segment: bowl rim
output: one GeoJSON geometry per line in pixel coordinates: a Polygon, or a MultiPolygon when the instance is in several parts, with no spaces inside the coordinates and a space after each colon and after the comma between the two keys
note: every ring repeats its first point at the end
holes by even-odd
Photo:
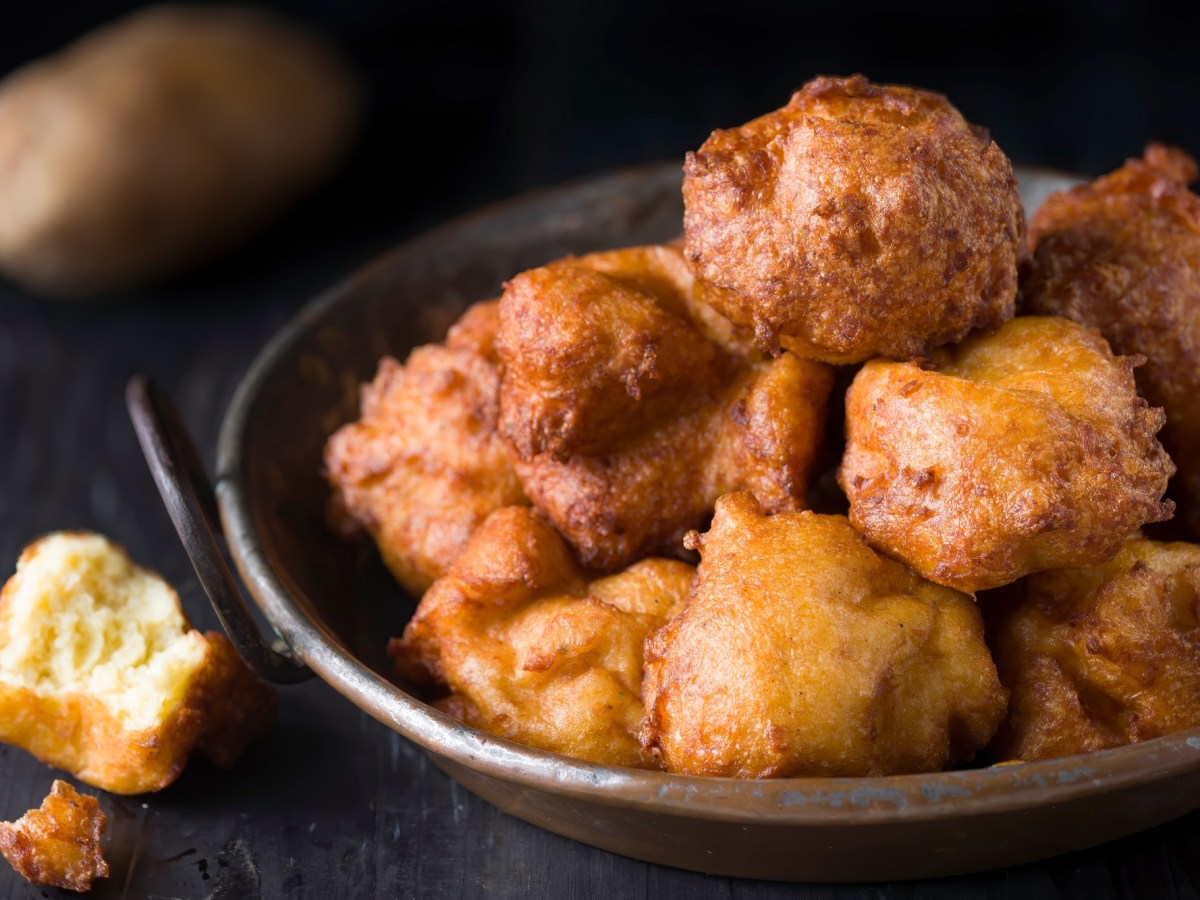
{"type": "MultiPolygon", "coordinates": [[[[663,162],[629,168],[530,191],[458,217],[398,245],[310,301],[268,341],[242,377],[225,416],[219,438],[215,491],[231,556],[254,601],[279,636],[324,681],[366,713],[433,754],[483,774],[524,787],[591,802],[729,822],[765,822],[792,826],[885,824],[996,814],[1060,803],[1079,797],[1167,779],[1200,767],[1200,727],[1130,745],[1075,756],[945,772],[871,777],[810,777],[755,780],[684,775],[591,763],[522,745],[474,729],[416,699],[363,664],[328,626],[308,615],[301,606],[315,607],[285,573],[274,571],[254,526],[244,474],[245,437],[259,392],[281,359],[328,311],[366,282],[445,240],[555,199],[610,193],[633,180],[678,178],[678,162],[663,162]]],[[[1016,166],[1017,174],[1074,179],[1055,170],[1016,166]]]]}

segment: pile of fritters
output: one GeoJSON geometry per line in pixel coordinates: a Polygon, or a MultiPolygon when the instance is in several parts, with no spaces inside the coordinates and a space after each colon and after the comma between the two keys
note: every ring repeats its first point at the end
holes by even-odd
{"type": "Polygon", "coordinates": [[[683,240],[563,259],[513,276],[499,299],[470,308],[443,343],[415,349],[404,365],[389,357],[363,392],[362,417],[330,438],[325,457],[338,529],[366,528],[401,584],[422,598],[406,632],[389,646],[401,676],[431,691],[440,710],[501,737],[594,762],[736,777],[876,775],[934,771],[961,763],[1069,755],[1200,726],[1200,545],[1157,543],[1139,530],[1172,518],[1169,478],[1187,522],[1200,526],[1200,415],[1190,405],[1200,386],[1200,199],[1186,189],[1197,168],[1182,152],[1155,146],[1113,174],[1050,198],[1027,227],[1009,160],[941,95],[854,78],[816,78],[779,110],[710,137],[685,163],[683,240]]]}

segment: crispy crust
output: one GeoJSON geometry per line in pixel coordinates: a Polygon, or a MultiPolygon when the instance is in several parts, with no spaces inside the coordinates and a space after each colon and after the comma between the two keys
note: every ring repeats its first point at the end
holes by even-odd
{"type": "Polygon", "coordinates": [[[79,794],[66,782],[55,780],[50,793],[37,810],[31,810],[15,822],[0,822],[0,852],[18,873],[32,884],[50,886],[82,893],[89,891],[97,878],[107,878],[110,872],[100,847],[100,839],[106,828],[107,820],[94,797],[79,794]]]}
{"type": "Polygon", "coordinates": [[[464,552],[426,594],[401,639],[393,640],[388,648],[400,671],[410,679],[448,686],[453,693],[437,706],[474,726],[518,742],[599,763],[643,767],[655,764],[640,748],[637,733],[643,711],[641,696],[643,642],[647,633],[665,623],[684,603],[694,569],[676,560],[646,559],[615,576],[590,580],[572,559],[568,546],[539,512],[526,508],[509,508],[493,512],[472,538],[464,552]]]}
{"type": "MultiPolygon", "coordinates": [[[[222,633],[210,632],[202,636],[206,649],[203,662],[191,675],[182,699],[162,715],[153,728],[130,732],[100,700],[84,694],[43,695],[30,688],[0,681],[0,741],[21,747],[48,764],[64,769],[90,785],[118,794],[136,794],[160,790],[179,778],[192,751],[197,750],[219,767],[230,768],[248,743],[270,726],[276,699],[273,690],[250,672],[222,633]]],[[[19,587],[22,575],[18,570],[0,593],[0,608],[19,587]]],[[[45,537],[24,549],[18,566],[32,559],[45,537]]],[[[180,605],[180,615],[187,621],[180,605]]]]}
{"type": "Polygon", "coordinates": [[[832,371],[822,364],[785,354],[773,361],[752,350],[744,336],[708,306],[676,247],[654,246],[613,251],[562,261],[524,273],[510,282],[501,301],[497,348],[504,364],[501,421],[525,493],[571,543],[586,569],[616,571],[653,552],[679,553],[683,533],[703,525],[719,495],[735,490],[751,490],[771,511],[802,508],[821,440],[832,371]]]}
{"type": "Polygon", "coordinates": [[[1011,691],[1010,714],[988,749],[994,759],[1037,759],[1073,755],[1144,740],[1200,725],[1200,546],[1184,543],[1160,543],[1135,536],[1126,541],[1118,556],[1102,566],[1039,573],[983,598],[989,638],[1003,682],[1011,691]]]}
{"type": "Polygon", "coordinates": [[[981,616],[967,597],[919,578],[907,568],[872,551],[844,518],[803,511],[767,516],[750,494],[740,493],[720,498],[709,533],[689,536],[689,544],[700,549],[702,557],[691,599],[683,613],[647,639],[644,688],[647,715],[641,734],[645,747],[661,757],[669,771],[708,776],[755,777],[883,775],[937,770],[972,755],[988,741],[1005,712],[1005,695],[984,642],[981,616]]]}
{"type": "Polygon", "coordinates": [[[523,461],[546,452],[561,460],[574,454],[597,455],[617,449],[631,436],[694,404],[703,393],[727,382],[735,365],[734,355],[749,353],[748,341],[703,301],[704,293],[688,270],[678,246],[654,245],[566,258],[519,274],[506,284],[502,299],[497,349],[505,367],[501,396],[500,430],[523,461]]]}
{"type": "Polygon", "coordinates": [[[1194,536],[1200,536],[1200,412],[1195,401],[1200,392],[1200,198],[1185,186],[1196,178],[1196,162],[1179,150],[1151,144],[1142,158],[1128,160],[1123,167],[1092,182],[1051,196],[1035,214],[1029,227],[1033,256],[1022,278],[1023,306],[1034,313],[1066,317],[1099,330],[1118,353],[1145,355],[1147,363],[1137,371],[1137,384],[1150,403],[1163,407],[1168,418],[1160,439],[1180,469],[1170,488],[1194,536]]]}
{"type": "Polygon", "coordinates": [[[1024,251],[1024,219],[1010,162],[985,132],[970,125],[942,95],[905,87],[875,85],[856,75],[850,78],[816,78],[797,92],[786,106],[734,129],[715,131],[698,151],[686,156],[684,186],[686,256],[695,275],[712,286],[710,302],[733,321],[753,329],[764,350],[788,349],[800,355],[841,364],[880,355],[908,359],[964,337],[972,329],[997,327],[1013,316],[1018,263],[1024,251]]]}
{"type": "MultiPolygon", "coordinates": [[[[498,325],[498,303],[494,301],[475,304],[450,331],[445,342],[416,348],[403,365],[385,356],[373,382],[362,387],[361,418],[332,434],[325,448],[325,466],[334,494],[336,512],[369,530],[394,577],[414,596],[419,596],[451,563],[486,516],[499,507],[527,503],[498,431],[500,376],[494,342],[498,325]]],[[[344,532],[344,522],[334,522],[336,528],[344,532]]]]}
{"type": "Polygon", "coordinates": [[[652,552],[679,553],[685,533],[703,525],[721,494],[748,489],[772,512],[803,508],[823,433],[825,408],[832,380],[828,367],[786,354],[777,359],[750,365],[696,409],[665,421],[619,451],[595,456],[576,455],[563,462],[546,453],[515,465],[527,494],[569,541],[587,569],[615,571],[652,552]]]}
{"type": "Polygon", "coordinates": [[[1138,360],[1113,356],[1100,334],[1064,319],[1028,317],[1011,321],[993,336],[977,336],[937,356],[927,369],[913,363],[869,362],[857,375],[846,398],[847,446],[838,479],[850,502],[850,520],[876,548],[905,562],[929,579],[969,593],[1006,584],[1034,571],[1100,563],[1114,556],[1126,535],[1144,524],[1171,518],[1173,503],[1161,499],[1174,467],[1155,437],[1165,416],[1136,395],[1132,371],[1138,360]]]}

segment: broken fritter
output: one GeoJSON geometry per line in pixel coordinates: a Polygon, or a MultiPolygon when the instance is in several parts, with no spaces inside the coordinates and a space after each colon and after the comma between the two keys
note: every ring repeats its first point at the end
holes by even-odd
{"type": "Polygon", "coordinates": [[[485,517],[499,507],[527,503],[498,431],[500,375],[494,345],[498,323],[498,304],[494,301],[474,305],[450,331],[445,342],[415,348],[403,365],[385,356],[374,381],[362,388],[361,417],[332,434],[325,448],[326,475],[334,489],[335,510],[343,521],[367,528],[394,577],[414,596],[419,596],[450,564],[485,517]]]}
{"type": "Polygon", "coordinates": [[[1145,356],[1147,361],[1136,373],[1137,384],[1149,402],[1164,409],[1168,418],[1160,439],[1179,469],[1170,489],[1193,535],[1200,538],[1200,410],[1195,401],[1200,392],[1200,198],[1185,187],[1197,177],[1196,162],[1179,150],[1151,144],[1142,158],[1129,160],[1119,169],[1088,184],[1050,196],[1034,216],[1029,229],[1033,255],[1022,279],[1023,306],[1036,314],[1059,315],[1098,329],[1118,353],[1145,356]]]}
{"type": "Polygon", "coordinates": [[[838,479],[850,502],[849,519],[873,547],[907,563],[926,578],[968,593],[1008,584],[1031,572],[1101,563],[1115,555],[1125,537],[1143,524],[1170,519],[1174,504],[1161,500],[1174,466],[1155,437],[1165,416],[1136,395],[1133,374],[1138,359],[1114,356],[1099,333],[1062,318],[1024,317],[1010,322],[993,335],[979,335],[935,354],[927,365],[872,360],[860,370],[846,397],[847,444],[838,479]]]}
{"type": "Polygon", "coordinates": [[[824,411],[833,379],[829,367],[785,353],[772,361],[753,351],[736,330],[706,305],[675,246],[627,249],[562,261],[520,274],[508,284],[501,302],[497,348],[504,367],[501,406],[502,430],[517,461],[514,466],[526,495],[571,543],[585,568],[613,572],[653,552],[678,553],[683,533],[703,525],[718,495],[735,490],[751,490],[770,510],[801,509],[823,434],[824,411]]]}
{"type": "Polygon", "coordinates": [[[55,779],[50,793],[37,810],[31,810],[15,822],[0,822],[0,852],[15,870],[31,884],[49,886],[81,893],[90,891],[96,878],[108,878],[109,868],[100,848],[100,839],[106,828],[107,820],[94,797],[79,794],[70,784],[55,779]]]}
{"type": "Polygon", "coordinates": [[[683,605],[694,569],[681,561],[650,558],[612,576],[591,580],[576,564],[567,545],[538,511],[520,507],[497,510],[483,523],[460,556],[426,594],[402,637],[388,646],[400,672],[415,681],[449,687],[452,695],[438,705],[467,723],[511,740],[592,762],[641,767],[654,765],[639,745],[643,643],[647,633],[668,621],[683,605]]]}
{"type": "Polygon", "coordinates": [[[802,511],[767,516],[752,495],[741,493],[721,497],[708,534],[688,536],[703,557],[686,611],[647,638],[643,743],[671,772],[726,777],[861,776],[937,771],[956,761],[968,759],[988,741],[1005,713],[1005,695],[984,642],[982,618],[969,597],[927,581],[869,548],[845,518],[802,511]]]}
{"type": "Polygon", "coordinates": [[[848,78],[818,77],[800,89],[785,107],[733,129],[715,131],[697,152],[687,154],[683,189],[686,256],[695,276],[710,286],[708,301],[735,323],[753,329],[759,346],[773,353],[781,347],[799,355],[836,363],[858,362],[875,356],[915,359],[978,328],[995,328],[1014,315],[1018,264],[1024,252],[1024,218],[1010,161],[983,130],[969,124],[943,96],[907,87],[875,85],[858,75],[848,78]]]}
{"type": "Polygon", "coordinates": [[[984,597],[989,645],[993,648],[1002,681],[1011,691],[1010,713],[988,750],[992,758],[1029,760],[1065,756],[1137,742],[1200,725],[1200,546],[1187,543],[1161,543],[1136,536],[1127,539],[1117,556],[1103,565],[1039,573],[984,597]]]}
{"type": "Polygon", "coordinates": [[[221,767],[231,767],[249,741],[268,728],[275,701],[274,691],[249,671],[223,634],[192,630],[174,590],[158,575],[135,565],[121,549],[98,533],[54,533],[28,546],[18,560],[16,572],[0,592],[0,741],[13,744],[97,787],[122,795],[156,791],[175,781],[194,750],[221,767]]]}

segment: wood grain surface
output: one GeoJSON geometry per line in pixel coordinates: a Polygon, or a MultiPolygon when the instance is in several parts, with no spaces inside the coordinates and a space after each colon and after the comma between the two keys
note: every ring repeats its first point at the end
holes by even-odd
{"type": "MultiPolygon", "coordinates": [[[[501,814],[438,772],[422,752],[361,713],[320,682],[282,690],[278,721],[271,735],[228,774],[196,762],[176,784],[156,795],[128,799],[98,793],[110,822],[105,844],[113,875],[94,890],[94,897],[177,898],[565,898],[754,898],[1197,898],[1200,894],[1200,813],[1117,843],[1038,864],[933,882],[835,886],[776,884],[711,877],[633,861],[577,844],[501,814]]],[[[220,420],[240,375],[263,342],[310,296],[359,263],[384,240],[327,240],[287,230],[182,285],[105,305],[75,306],[38,301],[0,282],[0,567],[7,578],[24,543],[59,528],[96,528],[127,546],[135,560],[158,569],[179,588],[188,612],[201,628],[215,625],[140,457],[123,405],[123,384],[137,370],[151,374],[174,399],[211,465],[220,420]]],[[[57,773],[17,749],[0,747],[0,819],[11,819],[38,805],[57,773]]],[[[0,862],[0,898],[71,896],[29,886],[0,862]]]]}

